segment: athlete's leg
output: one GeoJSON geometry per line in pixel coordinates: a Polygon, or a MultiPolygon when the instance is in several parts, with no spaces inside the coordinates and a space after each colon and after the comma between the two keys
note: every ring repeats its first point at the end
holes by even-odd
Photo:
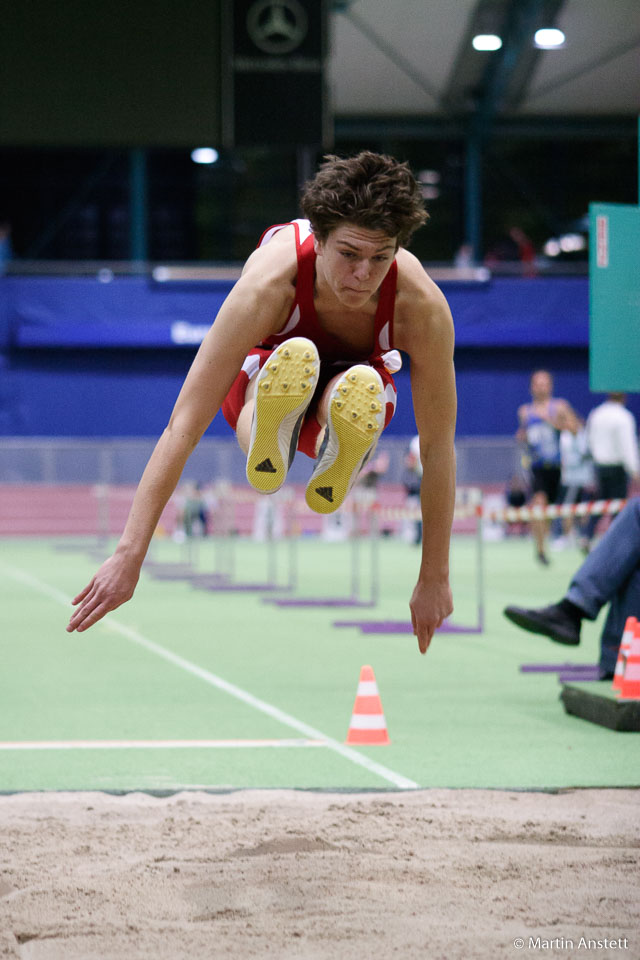
{"type": "Polygon", "coordinates": [[[344,374],[342,373],[333,377],[327,384],[317,405],[315,413],[316,418],[321,428],[316,438],[315,456],[318,456],[324,440],[329,414],[330,402],[333,391],[344,374]]]}
{"type": "MultiPolygon", "coordinates": [[[[546,541],[549,529],[549,520],[541,518],[532,518],[531,523],[531,527],[538,559],[544,564],[548,563],[545,550],[546,541]]],[[[548,505],[548,500],[546,492],[542,490],[538,490],[534,494],[531,501],[531,508],[544,510],[548,505]]]]}
{"type": "Polygon", "coordinates": [[[239,413],[236,425],[236,435],[239,445],[244,453],[248,455],[251,431],[251,427],[255,405],[255,397],[258,374],[257,370],[251,379],[250,379],[245,392],[244,403],[239,413]]]}

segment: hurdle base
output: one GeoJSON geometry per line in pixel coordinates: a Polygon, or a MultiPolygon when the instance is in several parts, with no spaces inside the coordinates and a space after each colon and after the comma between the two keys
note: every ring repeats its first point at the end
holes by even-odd
{"type": "Polygon", "coordinates": [[[233,582],[228,575],[220,574],[194,574],[188,578],[194,588],[214,592],[285,592],[291,589],[291,585],[268,582],[233,582]]]}
{"type": "Polygon", "coordinates": [[[193,573],[193,566],[188,563],[165,563],[167,564],[160,563],[156,564],[152,562],[148,564],[144,563],[143,570],[146,572],[154,579],[161,580],[176,580],[187,579],[191,577],[193,573]]]}
{"type": "MultiPolygon", "coordinates": [[[[357,627],[365,634],[414,634],[413,625],[407,621],[354,621],[337,621],[333,622],[333,627],[357,627]]],[[[437,628],[436,633],[455,633],[466,634],[483,633],[483,628],[479,625],[467,626],[450,623],[445,620],[441,626],[437,628]]]]}
{"type": "Polygon", "coordinates": [[[563,684],[560,697],[566,713],[618,732],[640,732],[640,700],[633,700],[622,701],[616,697],[609,680],[598,684],[577,682],[563,684]]]}
{"type": "MultiPolygon", "coordinates": [[[[67,552],[90,551],[100,549],[100,545],[98,544],[95,536],[88,536],[83,540],[77,540],[61,541],[54,544],[54,550],[57,552],[67,552]]],[[[105,551],[108,545],[105,540],[104,549],[105,551]]]]}
{"type": "Polygon", "coordinates": [[[520,666],[520,673],[557,673],[560,682],[596,682],[601,680],[599,664],[580,664],[568,662],[559,664],[524,664],[520,666]]]}
{"type": "Polygon", "coordinates": [[[265,602],[273,603],[282,607],[317,607],[340,608],[349,607],[370,608],[376,605],[373,601],[365,601],[349,598],[265,598],[265,602]]]}
{"type": "Polygon", "coordinates": [[[200,573],[193,573],[193,570],[189,578],[192,586],[201,589],[213,589],[221,585],[229,582],[229,577],[224,574],[200,573]]]}
{"type": "Polygon", "coordinates": [[[525,673],[569,673],[573,672],[577,673],[581,671],[591,673],[598,670],[598,664],[584,664],[568,662],[562,663],[533,663],[520,665],[520,672],[525,673]]]}

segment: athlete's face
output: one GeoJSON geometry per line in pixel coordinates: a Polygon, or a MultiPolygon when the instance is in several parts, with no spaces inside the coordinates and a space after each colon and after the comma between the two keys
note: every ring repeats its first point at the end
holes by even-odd
{"type": "Polygon", "coordinates": [[[315,239],[315,250],[318,257],[317,266],[337,299],[347,307],[357,309],[363,306],[379,288],[394,259],[397,249],[396,239],[388,236],[379,231],[371,230],[350,224],[343,224],[331,231],[324,242],[315,239]]]}
{"type": "Polygon", "coordinates": [[[534,400],[540,401],[544,401],[552,397],[553,383],[551,376],[545,371],[538,371],[532,376],[531,383],[531,394],[534,400]]]}

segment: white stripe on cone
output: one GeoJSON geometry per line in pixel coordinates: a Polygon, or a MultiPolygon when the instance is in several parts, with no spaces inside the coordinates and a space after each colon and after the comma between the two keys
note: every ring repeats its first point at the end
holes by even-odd
{"type": "Polygon", "coordinates": [[[383,714],[362,714],[358,713],[352,715],[350,726],[353,729],[363,730],[382,729],[386,729],[386,722],[383,714]]]}

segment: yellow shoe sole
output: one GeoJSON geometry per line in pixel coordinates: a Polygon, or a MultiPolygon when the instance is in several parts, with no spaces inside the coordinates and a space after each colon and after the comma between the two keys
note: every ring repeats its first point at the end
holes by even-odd
{"type": "Polygon", "coordinates": [[[318,463],[307,485],[305,497],[308,506],[317,513],[324,514],[332,513],[340,507],[359,474],[366,456],[372,452],[383,429],[385,408],[384,388],[380,376],[371,366],[357,365],[350,368],[338,382],[332,394],[329,407],[329,419],[324,447],[319,456],[318,463]]]}
{"type": "Polygon", "coordinates": [[[300,423],[311,400],[318,380],[319,360],[316,347],[309,339],[298,337],[286,341],[275,349],[258,374],[250,444],[246,468],[247,479],[252,486],[261,493],[269,494],[278,490],[286,478],[295,449],[300,423]]]}

